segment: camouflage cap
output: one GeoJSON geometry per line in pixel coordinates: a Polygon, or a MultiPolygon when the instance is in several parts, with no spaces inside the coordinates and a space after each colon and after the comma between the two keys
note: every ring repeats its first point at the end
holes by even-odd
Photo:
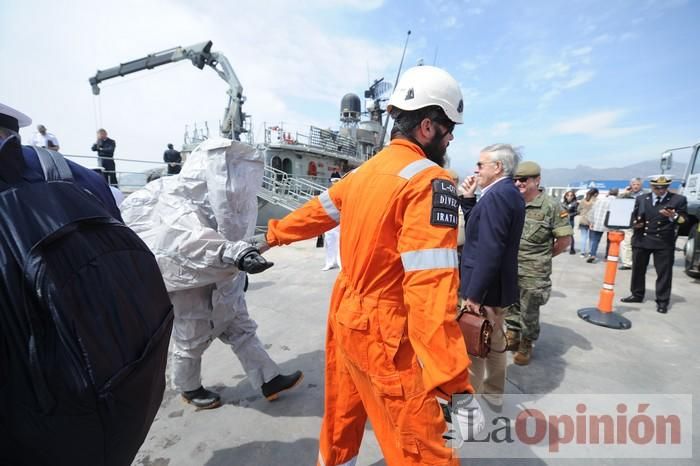
{"type": "Polygon", "coordinates": [[[515,178],[522,177],[533,177],[540,176],[541,172],[541,168],[537,163],[530,161],[522,161],[517,167],[514,174],[515,178]]]}
{"type": "Polygon", "coordinates": [[[672,180],[672,176],[670,175],[660,174],[662,175],[654,175],[649,177],[649,181],[651,185],[662,186],[667,186],[671,184],[672,180]]]}

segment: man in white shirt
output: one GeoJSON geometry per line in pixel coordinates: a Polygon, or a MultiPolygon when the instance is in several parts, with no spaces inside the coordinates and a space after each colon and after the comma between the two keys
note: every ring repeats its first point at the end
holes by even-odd
{"type": "Polygon", "coordinates": [[[47,132],[46,127],[40,123],[37,127],[37,132],[34,136],[32,142],[34,146],[45,148],[56,151],[60,150],[59,149],[59,144],[58,140],[54,134],[47,132]]]}

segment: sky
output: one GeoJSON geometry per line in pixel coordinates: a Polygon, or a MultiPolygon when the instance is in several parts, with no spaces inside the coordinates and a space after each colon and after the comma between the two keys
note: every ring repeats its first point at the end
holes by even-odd
{"type": "MultiPolygon", "coordinates": [[[[700,142],[700,84],[700,0],[531,0],[394,0],[204,1],[176,0],[67,1],[0,0],[0,101],[23,111],[59,138],[62,153],[89,155],[97,128],[104,127],[117,142],[117,158],[159,161],[168,142],[180,146],[187,125],[208,123],[213,136],[227,104],[226,83],[211,69],[198,70],[187,60],[103,82],[100,96],[93,96],[88,80],[97,71],[178,46],[187,46],[209,40],[228,58],[247,96],[243,111],[252,115],[256,142],[262,141],[264,125],[338,127],[340,100],[349,91],[362,97],[370,82],[381,77],[394,84],[408,30],[410,34],[403,70],[421,61],[447,69],[460,83],[465,100],[464,124],[457,127],[448,151],[452,165],[462,176],[472,171],[480,149],[497,141],[521,146],[525,159],[538,161],[544,168],[605,167],[622,166],[658,157],[666,149],[700,142]]],[[[24,141],[31,140],[34,126],[21,130],[24,141]]]]}

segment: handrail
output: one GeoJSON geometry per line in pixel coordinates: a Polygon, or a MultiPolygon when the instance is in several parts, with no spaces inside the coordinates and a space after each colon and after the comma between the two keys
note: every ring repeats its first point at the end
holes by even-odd
{"type": "Polygon", "coordinates": [[[258,192],[259,196],[267,201],[283,207],[290,211],[294,210],[312,198],[327,189],[325,186],[310,181],[287,173],[283,171],[269,166],[265,166],[262,185],[258,192]]]}
{"type": "MultiPolygon", "coordinates": [[[[310,180],[308,176],[296,176],[266,165],[263,171],[263,180],[257,194],[262,199],[273,204],[278,205],[290,211],[294,210],[312,198],[326,190],[327,186],[310,180]]],[[[118,187],[127,193],[140,188],[147,183],[148,170],[156,171],[160,169],[160,176],[166,176],[167,163],[157,161],[122,158],[101,157],[96,155],[83,155],[63,154],[70,159],[88,159],[92,160],[107,159],[114,161],[117,165],[123,162],[132,164],[136,163],[149,166],[147,171],[134,171],[134,169],[118,170],[114,171],[119,182],[118,187]]],[[[110,173],[112,170],[104,170],[100,167],[91,167],[104,173],[110,173]]]]}

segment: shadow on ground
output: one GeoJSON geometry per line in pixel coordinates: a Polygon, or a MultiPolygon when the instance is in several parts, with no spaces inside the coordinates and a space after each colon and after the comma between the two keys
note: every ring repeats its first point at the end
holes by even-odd
{"type": "Polygon", "coordinates": [[[521,393],[536,394],[545,394],[554,391],[564,379],[567,363],[564,357],[571,347],[576,347],[588,351],[593,350],[590,341],[570,328],[542,322],[541,326],[540,337],[536,344],[531,362],[526,366],[519,366],[511,363],[507,369],[507,380],[517,388],[521,393]]]}
{"type": "Polygon", "coordinates": [[[281,373],[288,374],[300,369],[304,374],[304,378],[299,385],[281,394],[279,399],[271,402],[266,400],[259,389],[254,389],[245,377],[241,378],[237,385],[233,386],[216,385],[210,388],[220,394],[222,403],[254,409],[274,417],[286,416],[323,417],[323,398],[324,352],[319,350],[307,353],[303,353],[292,359],[280,364],[281,373]]]}
{"type": "Polygon", "coordinates": [[[248,291],[252,291],[262,289],[270,286],[277,285],[279,284],[273,281],[257,281],[254,279],[250,279],[249,277],[249,280],[248,291]]]}
{"type": "Polygon", "coordinates": [[[305,438],[289,443],[274,441],[256,441],[231,448],[216,450],[210,460],[206,462],[204,466],[262,465],[311,465],[316,464],[318,453],[318,440],[305,438]]]}

